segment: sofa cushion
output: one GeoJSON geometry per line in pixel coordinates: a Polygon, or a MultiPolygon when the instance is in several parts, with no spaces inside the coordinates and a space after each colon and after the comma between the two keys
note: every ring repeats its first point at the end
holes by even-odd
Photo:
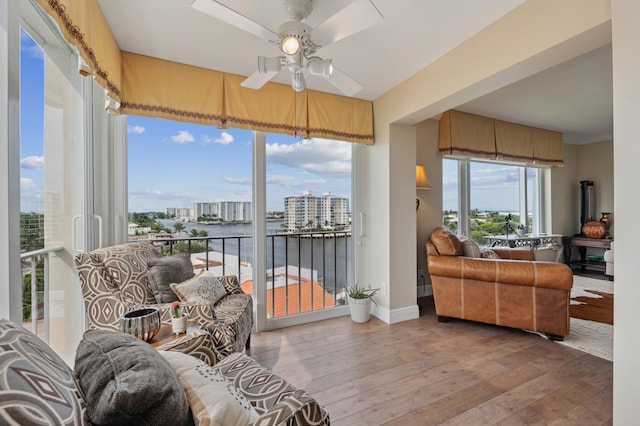
{"type": "Polygon", "coordinates": [[[190,425],[192,420],[189,414],[189,407],[185,392],[174,370],[152,346],[128,334],[104,330],[88,330],[84,335],[77,349],[75,363],[75,370],[82,389],[86,396],[88,418],[95,425],[113,425],[120,424],[155,425],[159,424],[190,425]]]}
{"type": "Polygon", "coordinates": [[[207,270],[203,270],[194,277],[182,282],[171,284],[171,288],[181,301],[190,302],[207,302],[213,305],[227,295],[227,291],[219,279],[207,270]]]}
{"type": "Polygon", "coordinates": [[[159,353],[165,358],[177,373],[184,388],[194,417],[199,425],[246,425],[254,422],[259,416],[247,399],[223,374],[195,357],[180,352],[170,351],[160,351],[159,353]]]}
{"type": "Polygon", "coordinates": [[[194,276],[194,270],[189,254],[177,254],[171,256],[151,259],[147,262],[150,285],[156,299],[157,303],[165,303],[179,300],[178,296],[174,293],[170,286],[173,283],[180,283],[194,276]]]}
{"type": "Polygon", "coordinates": [[[481,258],[481,250],[477,243],[469,238],[464,237],[460,239],[463,249],[463,255],[466,257],[477,258],[481,258]]]}
{"type": "Polygon", "coordinates": [[[464,252],[463,249],[462,244],[456,235],[448,228],[443,226],[439,226],[433,230],[430,236],[431,241],[440,255],[462,256],[464,252]]]}
{"type": "Polygon", "coordinates": [[[487,248],[485,248],[481,250],[481,257],[487,259],[500,259],[500,257],[494,250],[487,248]]]}
{"type": "Polygon", "coordinates": [[[0,411],[0,424],[11,424],[18,425],[37,424],[80,425],[89,425],[82,391],[72,371],[67,365],[53,350],[37,337],[23,328],[5,319],[0,319],[0,344],[2,348],[2,367],[0,375],[0,399],[4,408],[0,411]]]}

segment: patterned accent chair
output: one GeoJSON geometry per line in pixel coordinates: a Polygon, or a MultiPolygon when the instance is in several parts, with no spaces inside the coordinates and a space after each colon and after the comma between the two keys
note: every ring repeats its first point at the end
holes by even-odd
{"type": "MultiPolygon", "coordinates": [[[[147,263],[149,259],[162,257],[160,253],[150,242],[133,242],[95,250],[77,255],[75,261],[82,289],[85,306],[90,328],[119,330],[119,320],[124,313],[144,307],[153,307],[158,309],[163,323],[171,323],[171,303],[158,304],[152,291],[147,273],[147,263]]],[[[180,302],[188,318],[210,334],[215,350],[223,357],[235,352],[241,352],[244,347],[249,348],[253,316],[252,296],[244,293],[240,287],[236,275],[219,277],[228,294],[214,305],[202,302],[180,302]]]]}

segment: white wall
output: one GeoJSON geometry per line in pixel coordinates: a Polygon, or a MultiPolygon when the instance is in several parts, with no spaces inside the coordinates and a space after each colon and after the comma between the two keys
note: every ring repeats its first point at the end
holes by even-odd
{"type": "Polygon", "coordinates": [[[613,87],[614,131],[614,205],[616,226],[618,230],[615,249],[615,267],[614,356],[614,425],[629,425],[638,423],[637,405],[640,392],[640,341],[638,337],[640,289],[638,282],[638,239],[640,232],[638,225],[638,213],[640,209],[640,201],[637,196],[637,183],[640,179],[638,132],[637,124],[639,111],[640,87],[638,80],[640,73],[640,50],[637,43],[640,38],[640,2],[629,0],[612,0],[613,87]]]}
{"type": "Polygon", "coordinates": [[[417,249],[418,269],[425,271],[425,279],[418,282],[419,286],[425,286],[425,288],[418,287],[418,296],[432,295],[430,278],[427,269],[425,244],[432,230],[442,224],[443,199],[442,176],[442,158],[438,150],[439,126],[439,120],[430,119],[417,124],[416,129],[417,136],[416,149],[416,163],[423,164],[431,185],[433,189],[416,191],[416,196],[420,201],[420,205],[416,213],[417,217],[417,249]]]}

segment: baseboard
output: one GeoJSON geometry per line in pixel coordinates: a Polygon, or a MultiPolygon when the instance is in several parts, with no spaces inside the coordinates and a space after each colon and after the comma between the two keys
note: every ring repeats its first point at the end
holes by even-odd
{"type": "Polygon", "coordinates": [[[381,320],[389,324],[392,324],[419,318],[419,308],[417,304],[406,307],[392,310],[378,306],[374,306],[374,311],[373,309],[372,315],[381,320]]]}

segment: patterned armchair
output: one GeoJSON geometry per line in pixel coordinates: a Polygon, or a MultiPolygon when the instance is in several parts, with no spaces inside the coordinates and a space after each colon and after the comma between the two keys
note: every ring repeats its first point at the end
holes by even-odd
{"type": "MultiPolygon", "coordinates": [[[[149,259],[162,257],[159,252],[150,242],[133,242],[94,250],[90,252],[78,254],[75,259],[90,328],[118,330],[120,317],[126,312],[144,307],[153,307],[158,309],[163,323],[171,323],[171,303],[158,304],[152,291],[147,273],[147,263],[149,259]]],[[[183,309],[190,320],[195,322],[201,329],[206,329],[210,334],[216,351],[223,357],[235,352],[241,352],[245,346],[249,348],[253,316],[252,298],[241,290],[236,275],[219,277],[228,294],[214,305],[203,302],[180,302],[183,309]]]]}

